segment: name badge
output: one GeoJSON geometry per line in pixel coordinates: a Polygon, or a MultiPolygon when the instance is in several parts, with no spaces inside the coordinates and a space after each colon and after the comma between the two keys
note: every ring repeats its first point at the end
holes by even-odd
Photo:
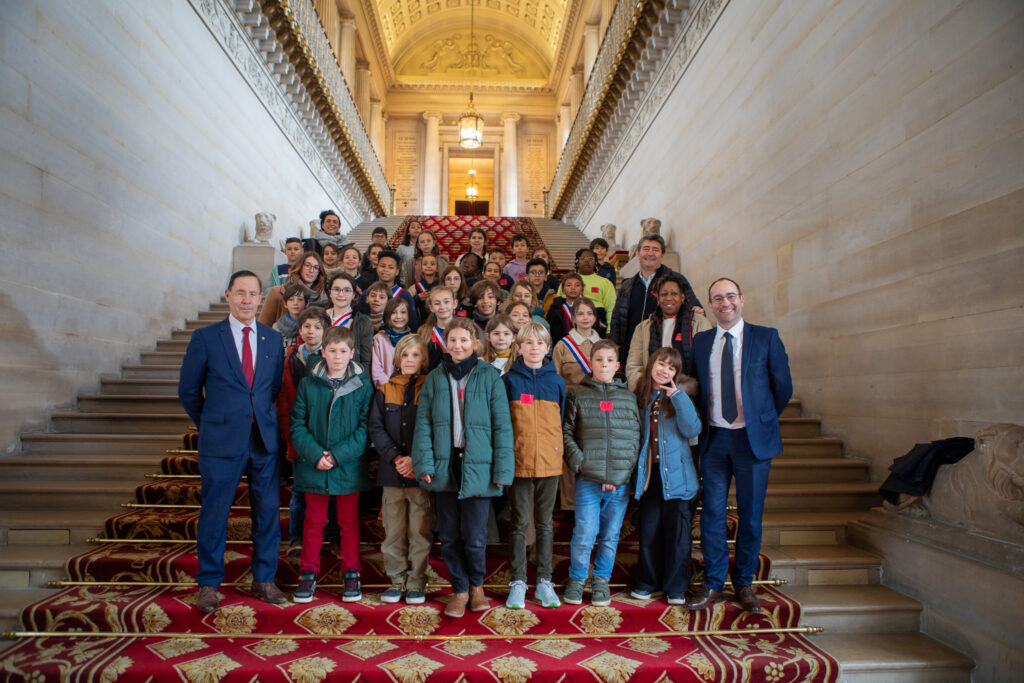
{"type": "Polygon", "coordinates": [[[594,293],[599,293],[599,287],[594,286],[596,287],[591,287],[591,292],[594,293]]]}
{"type": "Polygon", "coordinates": [[[603,411],[608,412],[613,410],[613,401],[600,401],[600,410],[603,411]]]}
{"type": "Polygon", "coordinates": [[[520,399],[520,403],[525,405],[529,405],[533,404],[534,400],[534,395],[530,394],[521,394],[520,399]]]}

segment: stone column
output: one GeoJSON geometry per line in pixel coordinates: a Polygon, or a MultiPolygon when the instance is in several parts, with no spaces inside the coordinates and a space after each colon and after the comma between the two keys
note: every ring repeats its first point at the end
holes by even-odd
{"type": "Polygon", "coordinates": [[[426,121],[426,135],[424,151],[423,215],[441,215],[440,198],[440,180],[441,174],[439,129],[441,113],[437,111],[428,111],[423,113],[423,117],[426,121]]]}
{"type": "Polygon", "coordinates": [[[340,43],[339,66],[350,89],[354,94],[355,89],[356,29],[355,19],[351,18],[342,18],[340,24],[340,43]]]}
{"type": "Polygon", "coordinates": [[[570,117],[576,118],[582,99],[584,88],[582,69],[581,67],[574,67],[571,75],[568,81],[567,94],[569,99],[570,109],[570,117]]]}
{"type": "Polygon", "coordinates": [[[588,82],[592,75],[592,71],[598,52],[600,44],[600,26],[595,23],[593,24],[588,22],[584,27],[583,38],[583,73],[584,83],[588,82]]]}
{"type": "Polygon", "coordinates": [[[507,112],[501,115],[504,127],[501,170],[501,215],[508,217],[513,217],[519,215],[517,184],[517,123],[520,118],[519,113],[507,112]]]}
{"type": "Polygon", "coordinates": [[[381,102],[377,100],[370,101],[369,133],[371,144],[374,149],[378,159],[383,167],[383,119],[381,102]]]}
{"type": "Polygon", "coordinates": [[[368,60],[357,59],[356,69],[355,90],[354,97],[358,111],[368,132],[370,127],[369,119],[370,113],[370,93],[371,77],[368,60]]]}
{"type": "Polygon", "coordinates": [[[558,123],[558,147],[561,152],[564,147],[570,132],[572,123],[570,111],[570,105],[564,104],[559,106],[558,123]]]}

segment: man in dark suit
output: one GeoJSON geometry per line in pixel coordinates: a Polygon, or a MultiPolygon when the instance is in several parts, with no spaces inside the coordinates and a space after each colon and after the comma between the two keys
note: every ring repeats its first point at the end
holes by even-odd
{"type": "Polygon", "coordinates": [[[260,278],[248,270],[233,273],[225,294],[231,314],[225,320],[194,331],[181,368],[178,393],[182,405],[199,430],[198,447],[202,502],[199,519],[197,547],[200,569],[196,577],[200,590],[196,605],[201,612],[210,613],[219,607],[218,588],[224,577],[224,554],[229,513],[242,475],[247,473],[254,545],[252,561],[252,595],[275,605],[288,601],[274,583],[280,542],[279,501],[278,428],[274,401],[280,389],[283,363],[283,342],[280,334],[255,320],[262,293],[260,278]]]}
{"type": "Polygon", "coordinates": [[[786,351],[776,329],[745,323],[742,314],[744,299],[739,285],[731,279],[721,278],[709,287],[710,306],[718,324],[717,328],[694,335],[693,346],[700,388],[699,395],[705,425],[699,446],[703,489],[703,508],[701,514],[701,540],[705,566],[704,583],[686,604],[690,610],[704,609],[722,600],[725,577],[730,566],[726,532],[726,505],[731,479],[735,477],[739,519],[735,549],[735,562],[731,576],[735,598],[745,611],[758,612],[761,604],[751,588],[760,550],[763,513],[771,459],[782,452],[779,417],[792,395],[792,384],[786,351]]]}

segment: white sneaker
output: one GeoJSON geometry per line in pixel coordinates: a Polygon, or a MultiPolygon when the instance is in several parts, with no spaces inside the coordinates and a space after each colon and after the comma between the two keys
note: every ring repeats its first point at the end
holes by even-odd
{"type": "Polygon", "coordinates": [[[526,583],[520,580],[515,580],[510,585],[510,592],[505,606],[510,609],[525,609],[525,600],[527,589],[526,583]]]}
{"type": "Polygon", "coordinates": [[[555,592],[553,583],[549,580],[545,579],[540,579],[537,583],[535,590],[534,597],[543,607],[550,608],[556,608],[561,606],[561,602],[555,592]]]}

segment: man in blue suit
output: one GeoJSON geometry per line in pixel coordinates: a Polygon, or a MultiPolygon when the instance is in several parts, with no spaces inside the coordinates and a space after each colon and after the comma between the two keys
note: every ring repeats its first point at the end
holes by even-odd
{"type": "Polygon", "coordinates": [[[181,403],[199,430],[198,448],[202,503],[199,517],[197,546],[200,569],[196,577],[200,590],[196,605],[203,614],[215,611],[219,606],[218,588],[224,577],[224,554],[229,513],[242,475],[247,473],[251,510],[253,547],[252,568],[252,595],[272,604],[286,603],[286,595],[274,584],[280,544],[278,430],[274,401],[280,389],[283,363],[283,341],[279,332],[254,321],[263,291],[259,277],[248,270],[232,274],[225,294],[230,312],[228,319],[194,331],[181,368],[178,392],[181,403]]]}
{"type": "Polygon", "coordinates": [[[771,459],[782,452],[779,417],[792,395],[792,384],[786,351],[776,329],[745,323],[742,314],[744,299],[739,285],[731,279],[721,278],[710,285],[709,296],[712,312],[718,323],[717,328],[694,335],[693,346],[700,388],[699,395],[705,425],[699,446],[703,489],[703,508],[701,514],[701,540],[705,566],[704,584],[694,592],[687,604],[690,610],[704,609],[724,599],[723,590],[729,567],[729,556],[726,532],[726,507],[731,478],[735,478],[739,519],[735,549],[735,561],[731,576],[735,598],[744,610],[755,613],[761,608],[752,586],[761,544],[762,520],[771,459]]]}

